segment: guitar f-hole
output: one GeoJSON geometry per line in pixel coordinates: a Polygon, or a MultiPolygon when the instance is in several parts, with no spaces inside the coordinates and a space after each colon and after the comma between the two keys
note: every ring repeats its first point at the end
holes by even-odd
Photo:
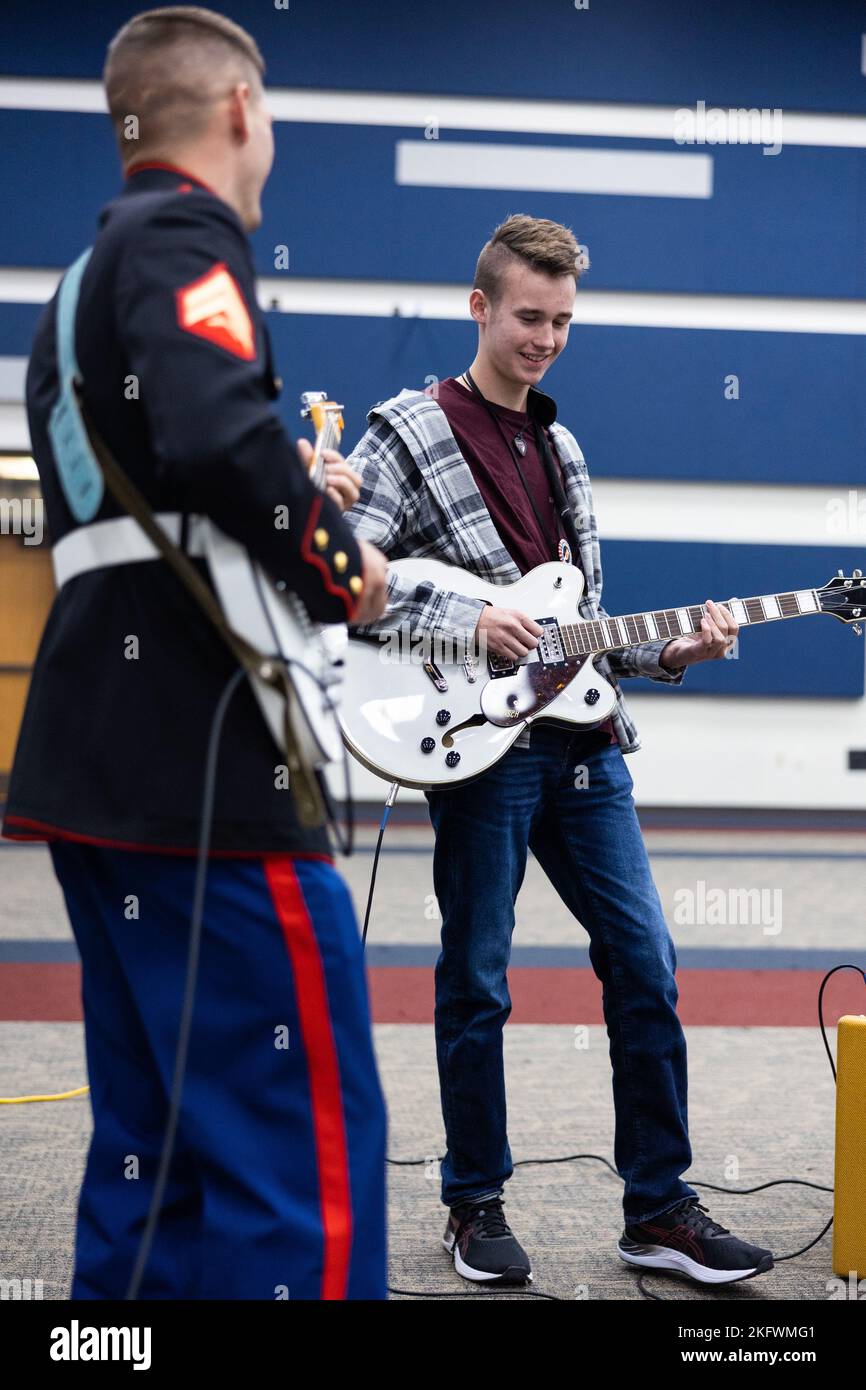
{"type": "Polygon", "coordinates": [[[464,729],[481,725],[488,722],[486,718],[483,714],[475,714],[454,727],[444,734],[441,741],[444,747],[449,748],[453,747],[453,735],[464,729]]]}

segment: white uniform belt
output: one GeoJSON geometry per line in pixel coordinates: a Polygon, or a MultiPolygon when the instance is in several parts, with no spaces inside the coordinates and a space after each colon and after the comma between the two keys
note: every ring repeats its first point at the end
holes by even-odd
{"type": "MultiPolygon", "coordinates": [[[[133,516],[125,516],[79,527],[62,538],[52,549],[52,561],[58,590],[71,579],[89,571],[116,565],[156,560],[162,557],[133,516]]],[[[204,554],[204,518],[191,513],[188,518],[186,554],[197,557],[204,554]]],[[[155,518],[172,542],[180,544],[182,529],[182,513],[155,513],[155,518]]]]}

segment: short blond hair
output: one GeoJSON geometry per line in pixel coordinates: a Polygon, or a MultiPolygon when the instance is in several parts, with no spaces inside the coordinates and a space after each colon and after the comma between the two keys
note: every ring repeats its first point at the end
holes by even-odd
{"type": "Polygon", "coordinates": [[[206,128],[214,102],[236,82],[248,81],[259,92],[266,67],[257,43],[244,29],[226,17],[198,6],[171,6],[141,12],[124,24],[109,44],[103,75],[106,97],[123,163],[169,153],[178,142],[192,140],[206,128]],[[136,117],[135,138],[129,136],[127,122],[136,117]]]}
{"type": "Polygon", "coordinates": [[[554,277],[571,274],[578,280],[580,272],[588,267],[588,258],[578,243],[571,229],[553,221],[515,213],[498,226],[478,257],[473,287],[482,290],[488,299],[496,300],[501,292],[503,278],[508,266],[518,260],[535,270],[554,277]]]}

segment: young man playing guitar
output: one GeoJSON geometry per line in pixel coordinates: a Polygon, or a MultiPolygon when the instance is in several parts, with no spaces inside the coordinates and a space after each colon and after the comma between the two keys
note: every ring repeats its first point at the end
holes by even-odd
{"type": "MultiPolygon", "coordinates": [[[[602,985],[613,1077],[616,1166],[625,1183],[619,1255],[629,1263],[677,1270],[707,1284],[729,1282],[771,1269],[772,1253],[739,1239],[711,1219],[681,1175],[693,1162],[687,1126],[687,1046],[677,1014],[676,958],[635,812],[632,779],[622,756],[641,746],[615,678],[640,675],[678,686],[689,664],[726,655],[739,629],[728,609],[708,601],[700,632],[625,648],[597,662],[618,695],[612,717],[590,731],[535,720],[495,765],[470,782],[426,791],[435,836],[434,885],[442,917],[441,952],[436,969],[435,1032],[447,1152],[442,1165],[442,1199],[450,1210],[444,1241],[463,1277],[489,1283],[522,1283],[531,1276],[530,1261],[503,1216],[503,1188],[513,1169],[507,1136],[502,1034],[510,1009],[507,975],[516,900],[530,847],[560,896],[589,934],[591,964],[602,985]]],[[[445,561],[504,583],[553,558],[581,564],[586,580],[583,617],[604,617],[600,556],[587,469],[576,439],[556,421],[556,405],[537,385],[566,346],[581,258],[571,230],[546,220],[514,215],[500,226],[480,254],[469,304],[478,329],[478,352],[469,369],[425,392],[406,390],[371,410],[368,431],[347,460],[363,476],[360,498],[347,514],[357,536],[375,543],[393,560],[415,555],[445,561]],[[565,487],[577,478],[582,504],[563,507],[565,487]]],[[[460,643],[484,640],[490,651],[518,660],[534,649],[543,628],[528,614],[426,584],[409,584],[392,573],[384,618],[356,628],[357,634],[384,635],[409,620],[412,635],[431,632],[460,643]]]]}

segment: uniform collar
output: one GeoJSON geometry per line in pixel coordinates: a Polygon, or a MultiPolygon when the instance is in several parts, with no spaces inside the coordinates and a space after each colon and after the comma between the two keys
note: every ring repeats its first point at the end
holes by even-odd
{"type": "Polygon", "coordinates": [[[124,193],[131,192],[169,190],[173,188],[189,191],[193,187],[204,190],[217,196],[212,189],[199,178],[180,167],[167,162],[149,160],[133,163],[126,171],[124,193]]]}

